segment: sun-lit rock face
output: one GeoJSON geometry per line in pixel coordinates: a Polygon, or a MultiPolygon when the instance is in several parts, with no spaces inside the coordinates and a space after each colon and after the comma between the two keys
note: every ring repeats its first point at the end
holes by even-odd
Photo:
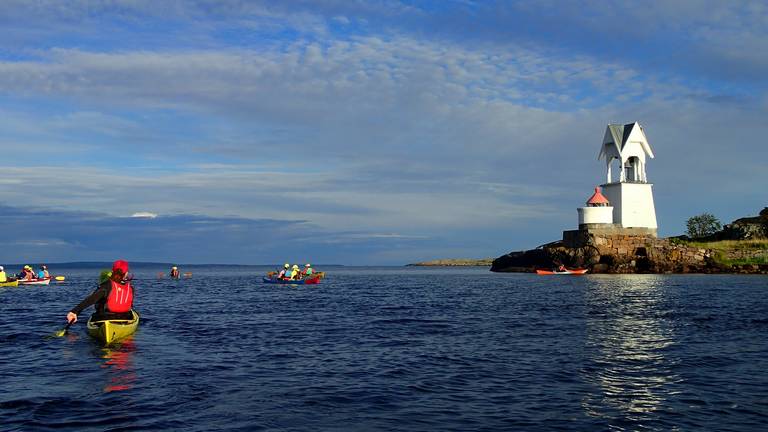
{"type": "Polygon", "coordinates": [[[721,232],[718,236],[721,239],[739,240],[762,239],[768,238],[768,206],[759,212],[759,216],[742,218],[736,220],[729,224],[726,224],[721,232]]]}

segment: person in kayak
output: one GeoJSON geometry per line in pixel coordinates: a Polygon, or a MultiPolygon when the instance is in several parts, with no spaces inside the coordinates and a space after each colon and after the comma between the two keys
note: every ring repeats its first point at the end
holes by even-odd
{"type": "Polygon", "coordinates": [[[77,320],[77,315],[89,306],[94,305],[96,310],[92,316],[93,321],[116,319],[133,319],[131,311],[133,303],[134,291],[128,272],[129,267],[127,262],[123,260],[118,260],[113,263],[111,274],[102,272],[100,279],[106,277],[92,293],[67,313],[67,321],[74,324],[77,320]]]}
{"type": "Polygon", "coordinates": [[[294,264],[291,269],[288,279],[294,280],[298,280],[301,279],[301,272],[299,269],[298,265],[294,264]]]}
{"type": "Polygon", "coordinates": [[[562,264],[557,267],[557,271],[562,272],[566,271],[566,267],[562,264]]]}
{"type": "Polygon", "coordinates": [[[3,266],[0,266],[0,283],[7,282],[8,280],[8,279],[3,266]]]}
{"type": "Polygon", "coordinates": [[[287,263],[285,263],[283,269],[280,270],[277,277],[279,279],[286,279],[287,274],[290,268],[290,265],[287,263]]]}
{"type": "Polygon", "coordinates": [[[180,273],[177,267],[175,266],[174,265],[171,269],[170,273],[170,277],[175,279],[179,279],[180,277],[180,273]]]}
{"type": "Polygon", "coordinates": [[[46,279],[50,277],[48,270],[46,265],[41,265],[40,268],[39,272],[37,274],[37,278],[40,279],[46,279]]]}
{"type": "Polygon", "coordinates": [[[311,276],[314,272],[314,271],[309,263],[307,263],[306,265],[305,263],[305,268],[302,272],[302,276],[305,277],[311,276]]]}
{"type": "Polygon", "coordinates": [[[18,277],[19,280],[30,280],[35,279],[35,275],[33,271],[31,266],[27,265],[25,265],[19,274],[18,277]]]}

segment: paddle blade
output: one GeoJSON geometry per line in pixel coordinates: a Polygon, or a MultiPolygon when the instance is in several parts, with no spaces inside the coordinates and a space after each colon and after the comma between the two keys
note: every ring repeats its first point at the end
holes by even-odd
{"type": "Polygon", "coordinates": [[[50,339],[65,336],[68,332],[69,327],[72,325],[72,322],[68,322],[68,323],[63,329],[59,330],[52,334],[46,337],[46,339],[50,339]]]}
{"type": "Polygon", "coordinates": [[[47,340],[62,337],[66,335],[67,334],[67,330],[65,329],[61,329],[63,330],[59,330],[51,334],[45,336],[46,341],[47,340]]]}
{"type": "Polygon", "coordinates": [[[55,279],[57,281],[63,281],[65,280],[65,276],[59,275],[60,276],[55,276],[54,280],[55,279]]]}

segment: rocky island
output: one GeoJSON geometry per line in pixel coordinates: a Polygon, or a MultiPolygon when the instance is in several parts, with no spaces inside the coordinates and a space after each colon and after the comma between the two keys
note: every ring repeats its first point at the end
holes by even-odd
{"type": "Polygon", "coordinates": [[[598,158],[606,163],[605,182],[596,188],[584,207],[577,208],[579,229],[563,231],[562,239],[538,247],[532,250],[512,252],[494,260],[490,271],[505,272],[528,272],[540,268],[548,269],[559,266],[587,268],[593,273],[768,273],[768,208],[763,209],[758,216],[739,219],[707,237],[691,239],[684,236],[669,238],[659,238],[652,188],[646,173],[647,160],[655,158],[642,126],[636,122],[625,124],[609,124],[605,131],[598,158]]]}
{"type": "Polygon", "coordinates": [[[693,240],[685,236],[658,238],[641,234],[634,235],[630,232],[613,233],[606,231],[583,229],[576,231],[565,231],[563,240],[546,244],[532,250],[511,252],[492,261],[491,272],[533,272],[537,268],[551,268],[561,264],[571,267],[587,267],[593,273],[737,273],[768,274],[768,206],[758,216],[738,219],[727,225],[721,230],[705,238],[693,240]]]}

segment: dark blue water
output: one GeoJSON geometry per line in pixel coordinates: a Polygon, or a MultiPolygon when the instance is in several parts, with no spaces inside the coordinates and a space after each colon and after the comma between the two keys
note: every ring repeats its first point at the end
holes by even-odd
{"type": "Polygon", "coordinates": [[[0,288],[0,429],[4,431],[282,430],[295,431],[534,431],[571,430],[594,431],[761,431],[768,430],[768,278],[759,276],[646,275],[573,277],[491,273],[484,269],[374,268],[330,268],[322,285],[293,287],[260,284],[265,268],[194,267],[192,280],[157,280],[155,268],[138,270],[136,308],[142,315],[141,327],[132,339],[113,349],[102,349],[84,333],[85,313],[68,336],[48,340],[43,337],[63,327],[65,313],[92,289],[97,270],[66,269],[67,283],[45,287],[0,288]]]}

